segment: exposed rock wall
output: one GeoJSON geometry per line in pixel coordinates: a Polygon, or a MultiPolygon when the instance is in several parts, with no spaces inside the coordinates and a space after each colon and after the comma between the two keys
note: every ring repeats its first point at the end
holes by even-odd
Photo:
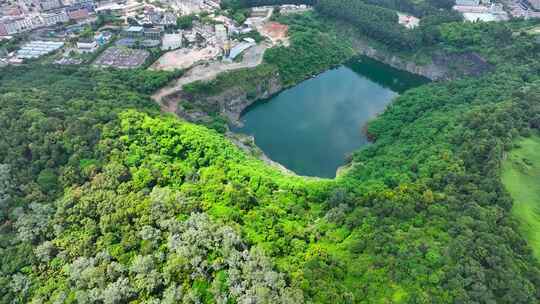
{"type": "MultiPolygon", "coordinates": [[[[234,124],[239,124],[241,115],[245,109],[258,100],[268,98],[284,89],[283,85],[280,80],[279,74],[276,73],[249,91],[240,84],[229,88],[217,95],[211,96],[188,96],[181,91],[167,96],[166,100],[173,102],[180,100],[185,101],[196,107],[187,110],[180,105],[177,109],[177,114],[191,121],[198,122],[208,118],[207,113],[219,113],[225,116],[234,124]]],[[[358,40],[352,43],[358,55],[364,55],[389,65],[395,68],[425,77],[434,81],[452,79],[463,76],[478,76],[492,69],[492,66],[476,53],[452,54],[433,54],[430,63],[422,65],[402,58],[390,52],[373,48],[366,42],[358,40]]]]}
{"type": "Polygon", "coordinates": [[[477,53],[449,54],[436,53],[432,55],[431,62],[423,65],[406,60],[390,52],[376,49],[370,46],[367,42],[361,41],[354,41],[353,45],[358,54],[367,56],[371,58],[382,62],[398,69],[422,76],[434,81],[441,80],[448,80],[464,76],[478,76],[493,69],[493,66],[490,64],[477,53]]]}
{"type": "Polygon", "coordinates": [[[270,98],[271,96],[280,92],[284,88],[280,80],[279,73],[275,75],[258,84],[254,90],[247,91],[240,85],[229,88],[217,95],[212,96],[196,97],[178,95],[170,97],[188,101],[196,106],[197,110],[187,111],[180,106],[176,113],[189,120],[196,121],[201,119],[201,111],[198,109],[204,109],[219,113],[227,117],[233,123],[240,124],[240,117],[244,110],[258,100],[270,98]]]}
{"type": "Polygon", "coordinates": [[[271,96],[280,92],[283,88],[279,76],[277,74],[257,85],[256,90],[247,92],[238,88],[231,88],[218,95],[210,97],[206,101],[219,104],[223,114],[233,121],[239,121],[241,115],[244,110],[258,100],[270,98],[271,96]]]}
{"type": "Polygon", "coordinates": [[[449,69],[445,66],[432,63],[425,65],[419,65],[413,62],[409,62],[402,59],[395,55],[390,54],[382,52],[370,47],[360,50],[360,54],[364,55],[376,60],[380,61],[393,67],[397,69],[402,70],[418,75],[425,77],[431,80],[441,80],[449,78],[449,69]]]}

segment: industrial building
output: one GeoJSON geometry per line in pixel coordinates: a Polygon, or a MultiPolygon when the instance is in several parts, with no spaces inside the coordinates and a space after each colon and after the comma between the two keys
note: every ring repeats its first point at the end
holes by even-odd
{"type": "Polygon", "coordinates": [[[249,38],[245,38],[244,41],[238,44],[231,49],[227,57],[227,60],[232,61],[233,61],[241,54],[248,49],[256,45],[255,41],[253,39],[249,38]]]}
{"type": "Polygon", "coordinates": [[[47,54],[51,53],[60,49],[64,46],[64,42],[42,41],[33,41],[23,46],[17,53],[15,57],[22,59],[26,59],[37,58],[47,54]]]}

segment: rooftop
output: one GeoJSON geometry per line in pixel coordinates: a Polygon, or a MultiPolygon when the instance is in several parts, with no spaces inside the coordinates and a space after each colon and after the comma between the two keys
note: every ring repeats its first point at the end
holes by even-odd
{"type": "Polygon", "coordinates": [[[239,55],[246,50],[255,45],[255,43],[243,42],[233,47],[230,51],[230,53],[228,57],[231,60],[233,60],[239,55]]]}
{"type": "Polygon", "coordinates": [[[46,54],[50,53],[59,49],[63,47],[64,43],[63,42],[43,41],[33,41],[28,43],[21,48],[17,53],[17,57],[22,58],[36,58],[46,54]]]}
{"type": "Polygon", "coordinates": [[[139,32],[143,31],[143,27],[139,26],[131,26],[126,29],[127,32],[139,32]]]}

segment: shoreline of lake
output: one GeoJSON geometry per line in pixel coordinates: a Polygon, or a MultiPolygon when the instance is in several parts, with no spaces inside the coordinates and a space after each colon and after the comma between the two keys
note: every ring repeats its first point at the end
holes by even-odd
{"type": "Polygon", "coordinates": [[[328,70],[297,85],[283,90],[269,98],[257,100],[242,111],[241,120],[244,126],[231,126],[233,132],[254,136],[256,144],[269,159],[300,175],[328,178],[335,178],[338,168],[344,166],[346,157],[369,143],[368,136],[361,131],[366,123],[384,111],[386,107],[401,93],[410,88],[427,83],[428,79],[399,70],[367,57],[358,57],[344,65],[328,70]],[[304,114],[311,109],[310,115],[304,114]]]}

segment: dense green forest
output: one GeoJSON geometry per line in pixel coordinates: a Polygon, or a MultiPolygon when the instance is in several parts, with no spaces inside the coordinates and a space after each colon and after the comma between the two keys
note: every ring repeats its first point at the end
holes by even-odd
{"type": "Polygon", "coordinates": [[[335,18],[349,23],[357,28],[361,33],[378,41],[397,51],[411,51],[426,45],[431,45],[438,42],[436,34],[438,25],[449,22],[462,20],[462,15],[450,9],[455,1],[443,0],[413,1],[409,0],[305,0],[294,1],[272,0],[229,0],[222,4],[225,8],[238,9],[263,5],[277,5],[285,3],[303,4],[312,5],[319,14],[323,17],[335,18]],[[423,18],[420,27],[415,29],[408,29],[398,23],[398,12],[409,13],[423,18]]]}
{"type": "MultiPolygon", "coordinates": [[[[540,42],[524,30],[531,22],[481,23],[439,22],[438,16],[429,28],[432,39],[417,46],[448,54],[476,53],[495,68],[480,76],[428,84],[405,92],[367,128],[375,143],[355,154],[347,170],[335,180],[311,179],[287,175],[242,152],[218,132],[161,113],[147,95],[179,75],[141,70],[125,71],[39,65],[1,68],[0,76],[0,303],[487,303],[538,303],[540,299],[540,265],[511,211],[513,201],[501,182],[502,162],[520,139],[535,133],[540,126],[540,42]]],[[[281,47],[268,51],[260,76],[278,73],[283,83],[292,85],[353,55],[352,42],[342,38],[327,17],[309,13],[300,17],[279,17],[291,26],[291,48],[281,47]]],[[[211,84],[197,83],[189,88],[191,95],[224,88],[237,80],[249,88],[245,70],[211,84]]],[[[377,9],[395,9],[396,1],[380,1],[377,9]]],[[[444,1],[425,1],[422,5],[445,7],[444,1]]],[[[326,1],[338,10],[342,1],[326,1]]],[[[348,24],[359,25],[352,14],[348,24]]],[[[381,43],[393,43],[382,36],[381,43]]],[[[366,0],[361,5],[375,5],[366,0]]]]}

